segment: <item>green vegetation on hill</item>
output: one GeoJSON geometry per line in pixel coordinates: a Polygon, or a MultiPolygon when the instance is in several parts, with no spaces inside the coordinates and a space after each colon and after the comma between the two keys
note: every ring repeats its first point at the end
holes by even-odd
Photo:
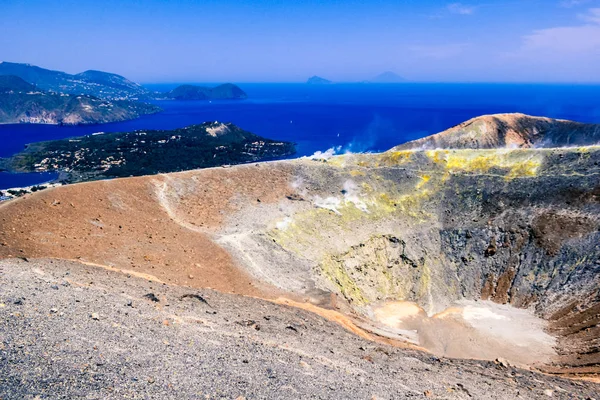
{"type": "Polygon", "coordinates": [[[16,76],[12,75],[0,75],[0,93],[15,92],[27,92],[35,90],[35,86],[26,82],[22,79],[16,76]]]}
{"type": "Polygon", "coordinates": [[[281,157],[293,154],[296,150],[293,143],[270,140],[250,133],[232,124],[211,122],[173,130],[152,130],[92,135],[68,139],[35,143],[27,146],[26,150],[7,159],[0,159],[0,164],[6,169],[17,172],[38,171],[61,171],[67,173],[70,182],[171,172],[224,165],[250,162],[281,157]]]}

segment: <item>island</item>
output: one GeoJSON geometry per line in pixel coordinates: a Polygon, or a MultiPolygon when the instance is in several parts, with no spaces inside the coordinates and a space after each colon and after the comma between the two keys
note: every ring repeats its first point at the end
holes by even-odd
{"type": "Polygon", "coordinates": [[[306,83],[309,84],[314,85],[318,85],[329,84],[333,83],[333,82],[329,80],[315,75],[309,78],[306,83]]]}
{"type": "Polygon", "coordinates": [[[69,125],[94,124],[123,121],[136,118],[142,115],[152,114],[162,111],[158,106],[144,103],[125,100],[108,100],[89,95],[77,95],[45,91],[17,76],[9,75],[0,75],[0,124],[30,123],[54,124],[69,125]]]}
{"type": "Polygon", "coordinates": [[[386,71],[376,76],[367,82],[372,83],[399,83],[406,82],[405,78],[395,73],[390,71],[386,71]]]}
{"type": "Polygon", "coordinates": [[[264,138],[244,130],[231,123],[223,123],[214,121],[172,130],[140,130],[131,132],[109,133],[99,133],[75,138],[34,143],[27,146],[25,150],[9,158],[0,159],[0,168],[12,172],[33,172],[56,171],[61,172],[61,181],[71,183],[101,179],[154,174],[260,161],[285,157],[295,153],[295,145],[289,142],[279,141],[264,138]]]}
{"type": "Polygon", "coordinates": [[[40,90],[48,92],[91,96],[105,100],[123,100],[142,101],[171,99],[182,100],[200,100],[243,99],[247,98],[247,94],[236,85],[229,83],[223,84],[212,88],[192,85],[182,85],[169,92],[165,93],[151,90],[120,75],[103,71],[91,70],[72,75],[64,72],[51,70],[28,64],[7,62],[0,62],[0,76],[16,76],[40,90]]]}
{"type": "Polygon", "coordinates": [[[213,100],[236,99],[243,99],[247,98],[247,94],[244,91],[234,84],[229,83],[227,84],[223,84],[212,88],[192,85],[182,85],[165,94],[166,98],[178,100],[213,100]]]}

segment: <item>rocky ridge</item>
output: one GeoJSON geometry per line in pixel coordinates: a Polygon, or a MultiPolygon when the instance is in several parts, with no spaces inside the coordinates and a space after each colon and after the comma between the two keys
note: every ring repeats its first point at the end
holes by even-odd
{"type": "Polygon", "coordinates": [[[477,117],[437,134],[396,146],[394,150],[421,149],[457,149],[542,148],[595,145],[600,143],[600,124],[587,124],[564,120],[560,120],[542,117],[534,117],[523,114],[516,113],[512,114],[500,114],[477,117]]]}

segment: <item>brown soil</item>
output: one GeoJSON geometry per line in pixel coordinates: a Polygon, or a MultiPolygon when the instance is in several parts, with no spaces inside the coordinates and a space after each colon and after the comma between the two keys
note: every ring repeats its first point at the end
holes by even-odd
{"type": "Polygon", "coordinates": [[[268,298],[272,298],[281,294],[278,290],[255,280],[236,267],[230,255],[210,239],[210,228],[217,227],[226,216],[237,209],[240,202],[235,193],[243,193],[255,201],[270,202],[288,192],[286,168],[270,168],[257,174],[256,169],[265,167],[250,165],[234,169],[235,173],[227,169],[210,169],[170,175],[101,181],[55,188],[24,197],[0,206],[0,258],[24,257],[29,258],[46,257],[77,260],[153,276],[164,282],[195,287],[209,287],[225,292],[268,298]],[[195,183],[193,196],[181,196],[174,211],[177,215],[195,221],[199,229],[192,229],[169,217],[157,196],[158,191],[164,188],[168,196],[177,196],[175,186],[186,181],[195,183]]]}

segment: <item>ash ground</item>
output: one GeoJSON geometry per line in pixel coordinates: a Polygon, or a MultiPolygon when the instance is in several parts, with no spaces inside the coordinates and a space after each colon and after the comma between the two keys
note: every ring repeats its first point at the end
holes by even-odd
{"type": "Polygon", "coordinates": [[[306,311],[252,298],[187,287],[162,284],[69,261],[43,260],[0,260],[0,399],[69,398],[104,399],[108,398],[273,399],[392,399],[415,398],[450,399],[600,399],[600,385],[558,378],[487,361],[440,359],[425,353],[378,344],[357,337],[338,325],[306,311]]]}

